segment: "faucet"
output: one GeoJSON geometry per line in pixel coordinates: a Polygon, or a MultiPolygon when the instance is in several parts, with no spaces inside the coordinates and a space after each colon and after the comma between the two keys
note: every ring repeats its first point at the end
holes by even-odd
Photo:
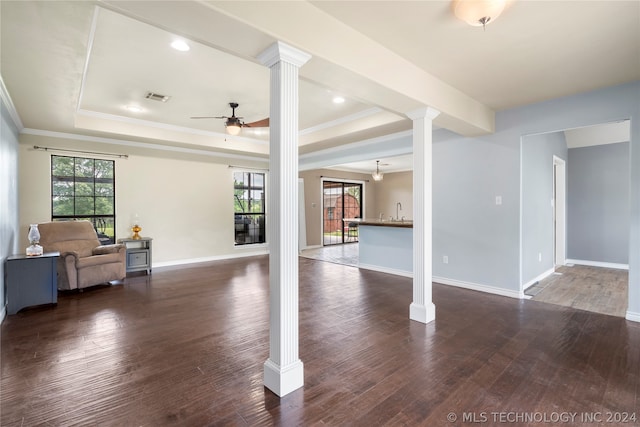
{"type": "Polygon", "coordinates": [[[400,202],[397,202],[396,207],[396,220],[398,220],[400,219],[399,214],[399,210],[402,210],[402,206],[400,202]]]}
{"type": "Polygon", "coordinates": [[[379,220],[382,221],[383,219],[383,213],[381,212],[379,216],[379,220]]]}

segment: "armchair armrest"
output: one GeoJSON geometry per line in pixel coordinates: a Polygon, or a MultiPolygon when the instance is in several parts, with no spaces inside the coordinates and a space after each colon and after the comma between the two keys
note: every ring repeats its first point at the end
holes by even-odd
{"type": "Polygon", "coordinates": [[[58,268],[58,274],[67,279],[69,283],[69,289],[77,289],[77,276],[76,272],[77,270],[76,266],[79,259],[79,254],[75,251],[68,251],[62,253],[60,257],[61,263],[59,261],[58,268]]]}
{"type": "Polygon", "coordinates": [[[60,258],[66,263],[70,263],[68,262],[75,263],[79,258],[79,253],[75,251],[68,251],[61,253],[60,258]]]}
{"type": "Polygon", "coordinates": [[[93,255],[101,255],[120,252],[122,250],[126,250],[126,246],[123,244],[112,244],[110,245],[103,245],[95,247],[92,252],[93,255]]]}

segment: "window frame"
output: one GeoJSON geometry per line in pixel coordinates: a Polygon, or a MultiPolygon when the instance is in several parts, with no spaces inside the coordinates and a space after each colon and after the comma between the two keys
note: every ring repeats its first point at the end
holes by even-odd
{"type": "Polygon", "coordinates": [[[52,154],[50,159],[51,185],[51,220],[56,221],[85,220],[91,221],[102,244],[114,243],[117,241],[116,230],[116,161],[112,160],[97,158],[73,156],[68,156],[52,154]],[[73,175],[55,175],[56,158],[62,158],[73,159],[73,175]],[[56,214],[55,211],[56,198],[67,197],[73,199],[73,214],[56,214]],[[93,214],[77,214],[77,198],[93,198],[93,214]],[[112,214],[96,214],[96,200],[100,198],[107,198],[112,199],[112,214]],[[96,176],[96,162],[110,162],[112,178],[103,178],[96,176]],[[92,161],[93,176],[89,177],[81,176],[77,176],[77,166],[79,160],[83,162],[92,161]],[[58,195],[54,184],[61,182],[69,182],[73,183],[73,195],[58,195]],[[87,182],[92,184],[92,195],[76,195],[77,183],[87,182]],[[96,192],[97,184],[108,184],[112,186],[111,196],[102,196],[96,192]],[[100,222],[106,220],[111,221],[113,230],[113,236],[98,231],[101,227],[100,222]]]}
{"type": "Polygon", "coordinates": [[[267,242],[266,230],[267,212],[267,171],[243,170],[240,169],[232,172],[234,199],[234,247],[238,248],[242,247],[258,245],[265,245],[267,242]],[[254,184],[255,175],[262,175],[262,186],[254,184]],[[261,206],[261,210],[257,211],[252,211],[256,199],[261,206]],[[247,198],[239,199],[237,191],[247,192],[247,198]],[[238,185],[236,178],[238,174],[242,174],[242,185],[238,185]],[[254,192],[260,192],[263,198],[259,199],[253,197],[254,192]],[[242,211],[237,211],[237,206],[242,206],[242,211]],[[246,207],[243,201],[248,202],[246,207]],[[245,217],[253,217],[251,220],[245,217]],[[246,240],[249,235],[249,241],[246,240]]]}

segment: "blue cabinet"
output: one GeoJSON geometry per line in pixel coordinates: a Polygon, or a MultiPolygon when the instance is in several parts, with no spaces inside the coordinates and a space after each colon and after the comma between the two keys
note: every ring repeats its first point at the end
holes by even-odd
{"type": "Polygon", "coordinates": [[[31,257],[24,255],[15,255],[8,257],[5,266],[5,284],[7,303],[7,313],[11,315],[26,307],[44,304],[57,304],[57,273],[56,266],[59,256],[59,252],[51,252],[35,257],[31,257]]]}

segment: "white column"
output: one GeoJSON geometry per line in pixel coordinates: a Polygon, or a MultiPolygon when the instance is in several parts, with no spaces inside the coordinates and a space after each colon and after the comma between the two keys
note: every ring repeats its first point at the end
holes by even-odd
{"type": "Polygon", "coordinates": [[[407,113],[408,117],[413,120],[413,300],[410,306],[410,319],[427,324],[435,319],[435,306],[432,301],[432,120],[439,115],[439,111],[429,107],[407,113]]]}
{"type": "Polygon", "coordinates": [[[270,68],[270,156],[268,186],[268,211],[267,224],[269,240],[270,322],[270,354],[264,365],[264,385],[279,396],[283,396],[303,386],[303,364],[299,358],[298,315],[298,132],[298,69],[310,59],[310,55],[280,42],[276,42],[259,55],[258,60],[270,68]]]}

